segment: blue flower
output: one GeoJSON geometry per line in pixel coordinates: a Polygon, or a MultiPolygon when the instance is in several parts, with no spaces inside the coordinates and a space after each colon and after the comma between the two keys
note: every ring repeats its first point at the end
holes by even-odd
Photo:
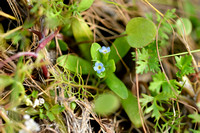
{"type": "Polygon", "coordinates": [[[110,47],[106,47],[104,46],[98,51],[101,53],[105,54],[110,52],[110,47]]]}
{"type": "Polygon", "coordinates": [[[96,62],[94,67],[93,68],[96,72],[97,70],[98,75],[99,74],[104,71],[105,71],[105,69],[103,63],[99,62],[96,62]]]}

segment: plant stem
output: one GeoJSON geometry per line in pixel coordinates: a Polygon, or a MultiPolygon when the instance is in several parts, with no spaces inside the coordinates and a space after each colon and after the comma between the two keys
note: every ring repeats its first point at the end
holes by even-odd
{"type": "Polygon", "coordinates": [[[5,64],[20,57],[23,56],[31,56],[37,58],[38,54],[37,56],[37,53],[33,52],[22,52],[18,53],[12,56],[4,61],[0,62],[0,70],[4,65],[5,64]]]}
{"type": "Polygon", "coordinates": [[[57,34],[61,28],[60,26],[56,31],[52,33],[48,36],[47,37],[42,39],[39,41],[39,45],[35,52],[36,53],[37,53],[46,46],[46,44],[52,40],[57,34]]]}
{"type": "MultiPolygon", "coordinates": [[[[183,55],[188,54],[188,52],[183,52],[181,53],[180,53],[169,55],[159,57],[162,59],[163,58],[174,57],[172,56],[183,55]]],[[[200,52],[200,49],[195,50],[191,51],[191,53],[193,53],[200,52]]]]}

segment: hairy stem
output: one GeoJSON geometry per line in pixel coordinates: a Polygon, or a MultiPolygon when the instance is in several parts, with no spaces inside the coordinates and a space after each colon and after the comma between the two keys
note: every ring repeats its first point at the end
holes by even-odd
{"type": "Polygon", "coordinates": [[[29,56],[37,58],[38,54],[37,56],[37,53],[33,52],[22,52],[18,53],[5,60],[1,62],[0,63],[0,70],[4,65],[5,64],[20,57],[23,56],[29,56]]]}

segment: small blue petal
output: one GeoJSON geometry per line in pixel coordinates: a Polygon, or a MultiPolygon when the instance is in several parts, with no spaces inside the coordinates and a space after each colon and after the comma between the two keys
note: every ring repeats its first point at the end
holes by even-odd
{"type": "Polygon", "coordinates": [[[107,47],[107,51],[110,52],[110,47],[107,47]]]}
{"type": "Polygon", "coordinates": [[[94,66],[93,68],[96,72],[98,69],[98,67],[94,66]]]}
{"type": "Polygon", "coordinates": [[[103,66],[101,70],[102,72],[106,70],[105,69],[103,66]]]}
{"type": "Polygon", "coordinates": [[[99,63],[97,62],[96,61],[95,66],[98,66],[99,63]]]}
{"type": "Polygon", "coordinates": [[[101,63],[99,63],[99,66],[103,67],[103,64],[101,63]]]}
{"type": "Polygon", "coordinates": [[[103,46],[101,46],[103,47],[98,51],[101,53],[105,54],[110,52],[110,47],[105,48],[107,47],[103,46]]]}
{"type": "Polygon", "coordinates": [[[97,73],[100,74],[101,72],[101,70],[97,70],[97,73]]]}

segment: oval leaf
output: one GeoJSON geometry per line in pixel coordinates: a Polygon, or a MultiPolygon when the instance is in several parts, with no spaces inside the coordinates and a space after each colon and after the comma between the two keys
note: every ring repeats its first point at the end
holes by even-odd
{"type": "Polygon", "coordinates": [[[192,25],[191,21],[187,18],[182,18],[178,19],[176,23],[177,29],[178,34],[182,35],[186,34],[184,35],[189,35],[191,33],[192,29],[192,25]]]}
{"type": "Polygon", "coordinates": [[[97,43],[93,43],[91,47],[91,56],[93,61],[96,61],[101,59],[101,56],[99,52],[99,49],[101,49],[101,46],[97,43]]]}
{"type": "Polygon", "coordinates": [[[141,48],[147,45],[154,40],[154,39],[156,35],[156,27],[155,25],[151,20],[140,17],[136,17],[138,18],[134,18],[130,20],[126,27],[126,33],[128,34],[127,39],[128,42],[131,47],[137,48],[141,48]]]}
{"type": "Polygon", "coordinates": [[[112,59],[108,61],[107,61],[105,66],[107,70],[106,69],[107,73],[108,74],[115,72],[116,68],[115,63],[113,59],[112,59]]]}
{"type": "Polygon", "coordinates": [[[110,93],[105,93],[100,95],[96,98],[98,99],[95,99],[94,103],[95,107],[94,109],[95,111],[96,112],[101,115],[108,115],[115,112],[119,107],[120,103],[118,97],[110,93]]]}
{"type": "Polygon", "coordinates": [[[80,11],[81,12],[87,10],[89,8],[91,8],[89,7],[93,4],[94,0],[81,0],[80,4],[79,2],[78,11],[80,11]]]}
{"type": "MultiPolygon", "coordinates": [[[[120,58],[121,57],[122,58],[127,54],[130,48],[130,46],[128,42],[127,41],[126,37],[121,37],[116,39],[111,47],[111,51],[109,55],[109,59],[114,59],[115,62],[117,62],[121,59],[120,58]],[[119,54],[121,56],[119,57],[119,54]]],[[[123,34],[125,34],[124,32],[123,34]]]]}
{"type": "Polygon", "coordinates": [[[128,97],[128,90],[122,81],[116,77],[114,73],[112,73],[109,75],[108,76],[105,81],[109,88],[120,97],[120,98],[125,99],[128,97]]]}
{"type": "MultiPolygon", "coordinates": [[[[78,42],[85,41],[93,40],[93,34],[89,27],[82,17],[77,15],[77,16],[72,18],[72,24],[71,22],[72,30],[75,40],[78,42]]],[[[90,44],[88,43],[84,43],[79,45],[78,44],[80,51],[81,49],[81,53],[85,56],[84,57],[89,60],[90,58],[91,60],[90,53],[91,52],[86,52],[90,50],[90,44]]]]}
{"type": "Polygon", "coordinates": [[[89,40],[92,40],[93,38],[93,34],[89,27],[85,21],[81,16],[77,16],[72,18],[72,23],[71,23],[73,34],[77,42],[89,40]]]}
{"type": "Polygon", "coordinates": [[[142,125],[141,121],[138,107],[137,98],[134,96],[132,94],[129,90],[128,92],[128,98],[126,99],[122,99],[121,102],[124,109],[132,123],[138,128],[142,126],[142,125]]]}
{"type": "Polygon", "coordinates": [[[91,70],[91,64],[87,61],[77,56],[71,55],[62,55],[64,56],[60,56],[57,60],[58,65],[71,71],[77,73],[88,74],[91,70]]]}

